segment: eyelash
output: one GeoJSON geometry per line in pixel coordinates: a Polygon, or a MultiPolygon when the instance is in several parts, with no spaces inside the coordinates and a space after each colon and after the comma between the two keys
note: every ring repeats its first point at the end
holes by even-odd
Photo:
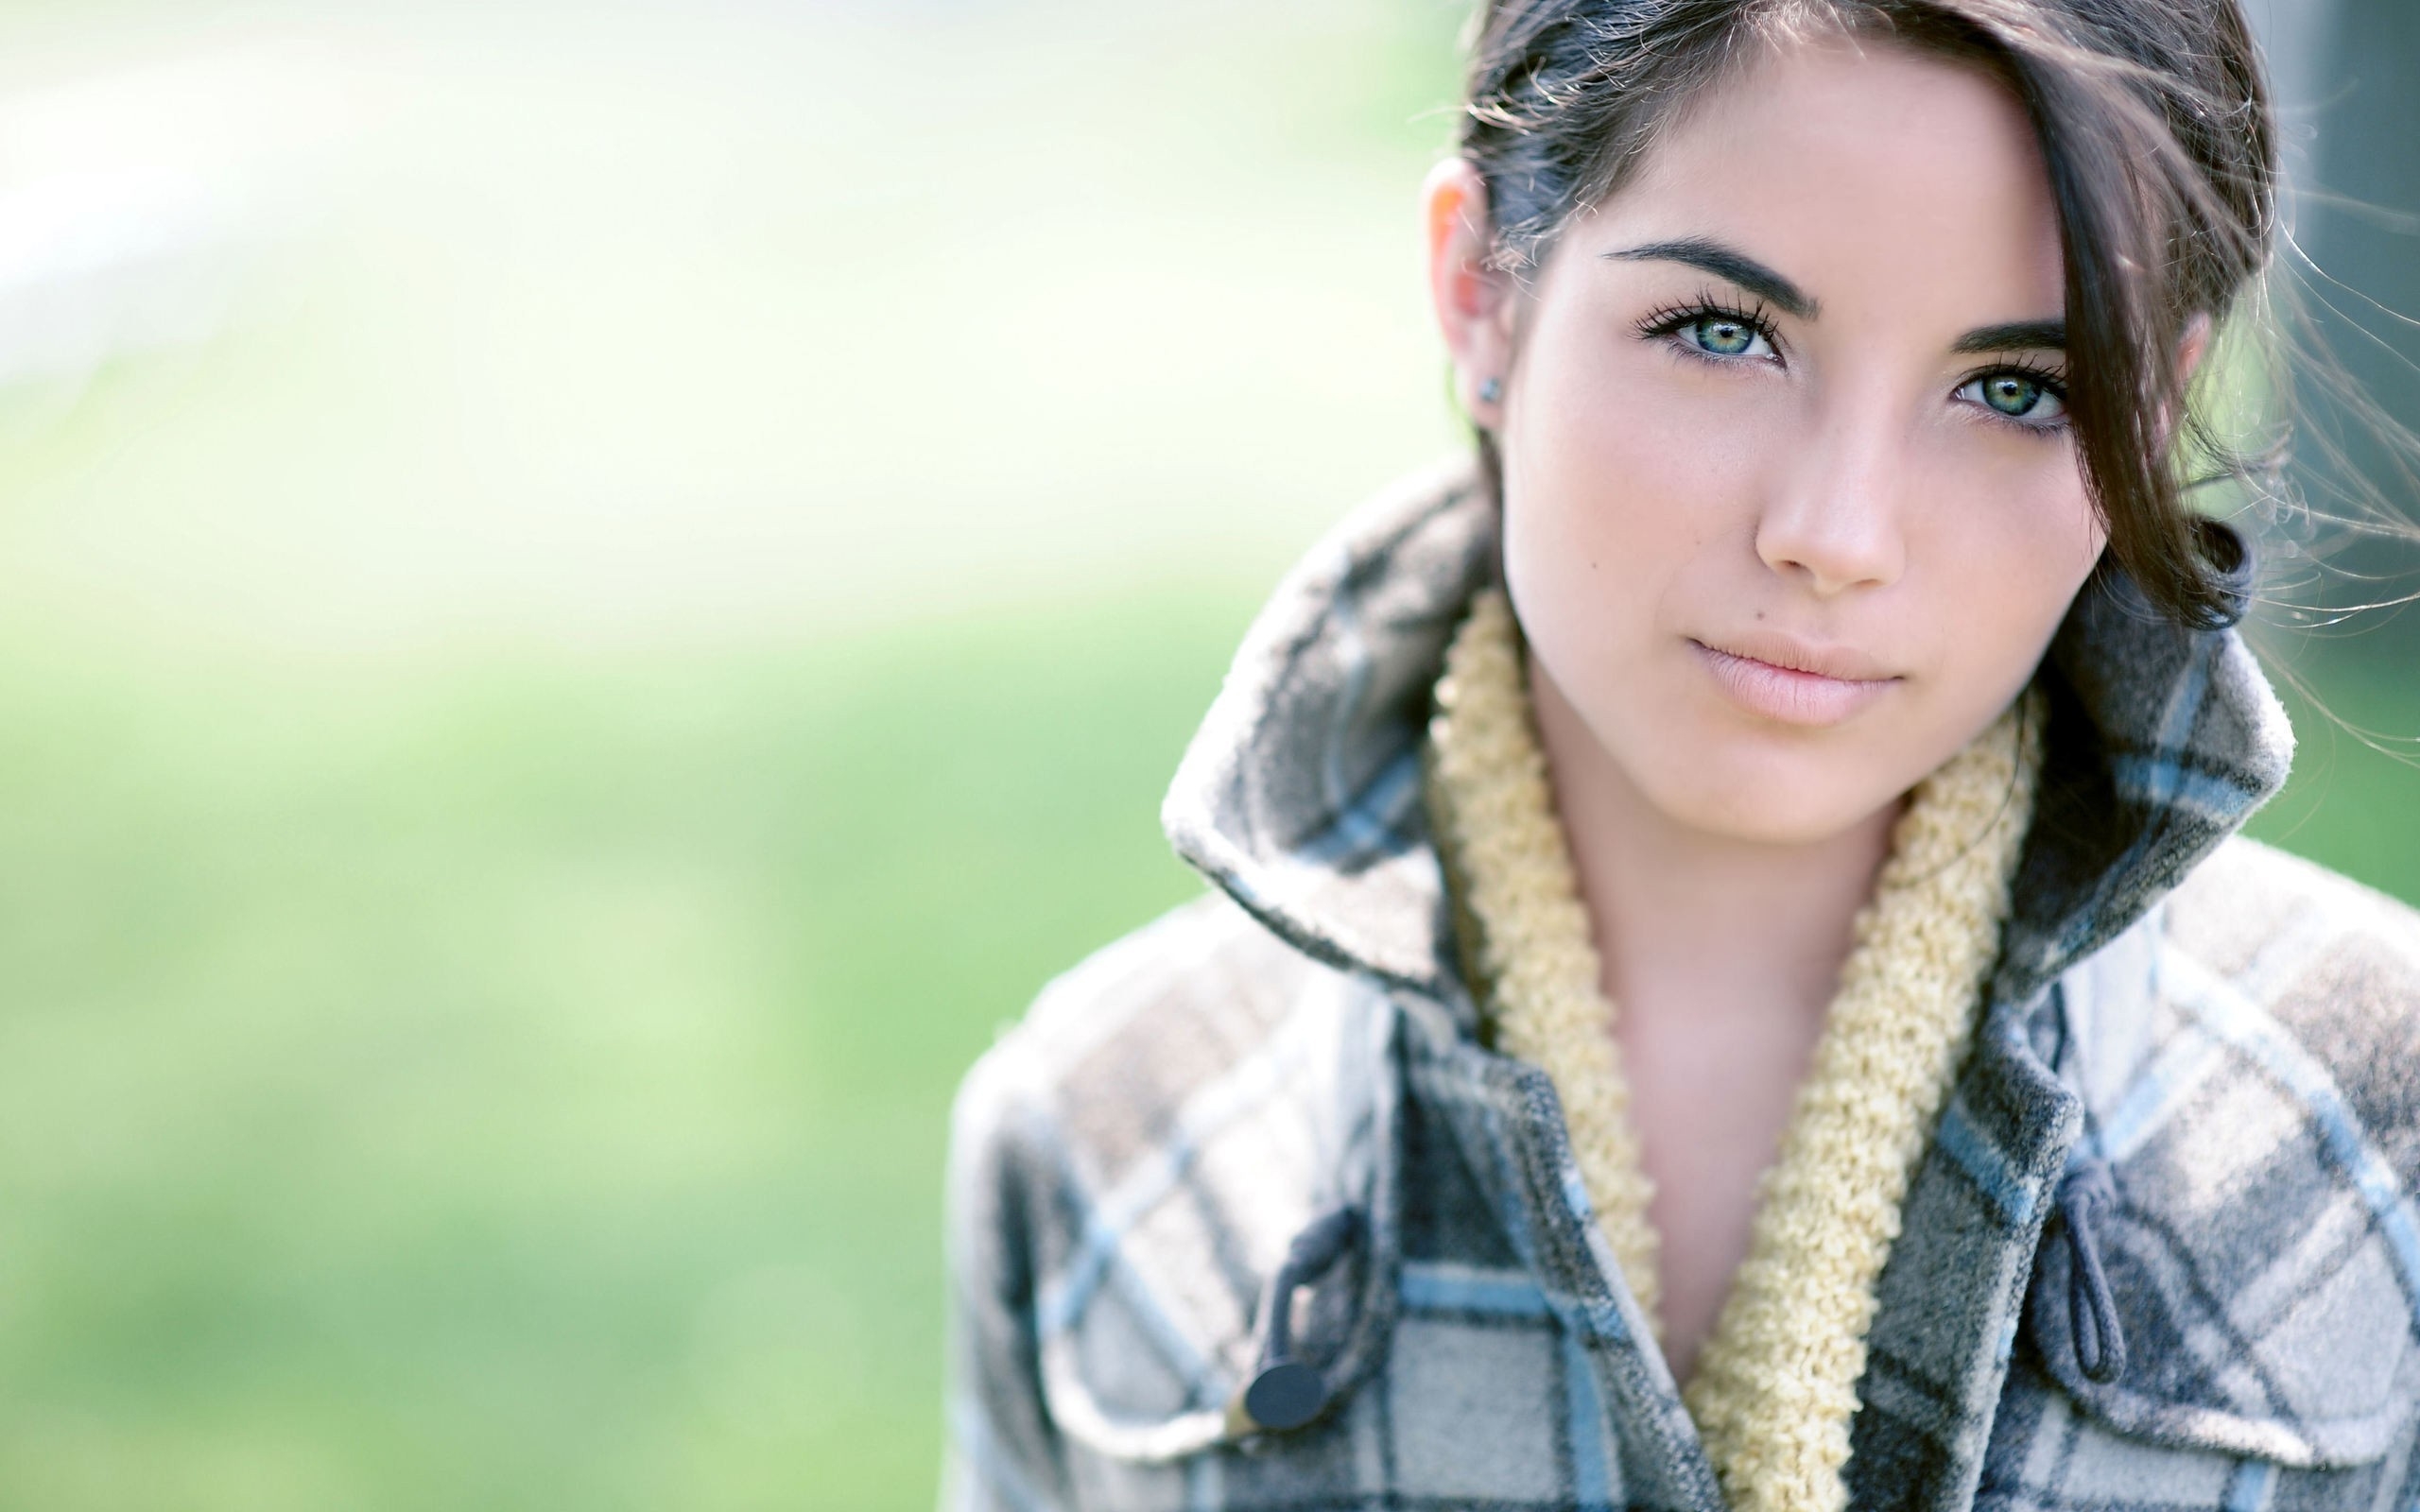
{"type": "MultiPolygon", "coordinates": [[[[1737,322],[1765,339],[1779,355],[1784,350],[1769,307],[1760,302],[1751,309],[1726,303],[1709,291],[1687,302],[1664,306],[1650,313],[1638,322],[1637,330],[1642,339],[1668,338],[1688,326],[1705,321],[1724,320],[1737,322]]],[[[1718,365],[1738,360],[1705,352],[1687,344],[1674,342],[1672,347],[1683,355],[1718,365]]]]}
{"type": "Polygon", "coordinates": [[[1977,382],[2013,373],[2039,386],[2047,394],[2057,400],[2064,413],[2056,420],[2047,422],[2031,422],[2003,414],[1986,404],[1976,406],[1987,421],[2035,437],[2055,437],[2069,428],[2068,390],[2063,370],[2054,366],[2035,360],[2019,359],[1975,370],[1961,379],[1956,387],[1961,389],[1977,382]]]}
{"type": "MultiPolygon", "coordinates": [[[[1769,308],[1760,301],[1751,309],[1729,303],[1708,291],[1688,301],[1660,307],[1637,321],[1637,331],[1642,339],[1668,339],[1689,326],[1708,321],[1734,321],[1765,339],[1778,356],[1787,354],[1769,308]]],[[[1973,370],[1960,379],[1953,392],[1978,381],[2013,373],[2038,385],[2065,408],[2069,395],[2063,372],[2054,366],[2020,359],[1973,370]]],[[[1975,406],[1987,421],[2038,438],[2058,435],[2069,427],[2066,416],[2048,423],[2033,423],[2002,414],[1987,404],[1975,406]]],[[[1672,350],[1685,357],[1720,367],[1741,359],[1706,352],[1690,344],[1671,341],[1672,350]]]]}

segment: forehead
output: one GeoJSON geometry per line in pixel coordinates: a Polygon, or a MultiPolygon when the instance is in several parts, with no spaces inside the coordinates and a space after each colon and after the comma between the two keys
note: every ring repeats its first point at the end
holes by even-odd
{"type": "Polygon", "coordinates": [[[1915,297],[1951,295],[1961,318],[1980,302],[1994,318],[2056,316],[2064,301],[2058,223],[2038,141],[2021,105],[2006,86],[1978,67],[1883,40],[1828,35],[1772,43],[1678,113],[1627,184],[1591,215],[1591,240],[1695,235],[1728,241],[1797,281],[1830,310],[1879,293],[1901,304],[1915,297]]]}

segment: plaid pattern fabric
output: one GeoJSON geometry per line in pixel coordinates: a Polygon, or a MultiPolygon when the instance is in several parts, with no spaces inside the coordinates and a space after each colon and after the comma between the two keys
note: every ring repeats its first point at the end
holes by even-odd
{"type": "MultiPolygon", "coordinates": [[[[1720,1508],[1703,1449],[1617,1266],[1597,1234],[1549,1083],[1484,1045],[1454,964],[1450,907],[1419,800],[1418,745],[1439,657],[1470,592],[1494,576],[1495,519],[1458,468],[1418,478],[1358,513],[1288,578],[1250,635],[1167,799],[1170,837],[1220,888],[1063,976],[969,1075],[957,1107],[950,1177],[952,1383],[945,1508],[1720,1508]],[[1257,1362],[1270,1282],[1295,1233],[1340,1204],[1365,1214],[1360,1242],[1292,1308],[1296,1353],[1322,1370],[1329,1406],[1299,1431],[1253,1433],[1229,1410],[1257,1362]]],[[[2165,627],[2117,582],[2083,595],[2048,657],[2045,785],[1983,1025],[1912,1183],[1879,1292],[1848,1476],[1857,1508],[2409,1508],[2420,1502],[2413,1421],[2420,1396],[2420,920],[2345,882],[2228,835],[2283,777],[2290,746],[2280,712],[2237,637],[2165,627]],[[2118,1381],[2095,1383],[2076,1366],[2054,1194],[2073,1160],[2107,1160],[2120,1199],[2097,1232],[2132,1361],[2118,1381]]]]}

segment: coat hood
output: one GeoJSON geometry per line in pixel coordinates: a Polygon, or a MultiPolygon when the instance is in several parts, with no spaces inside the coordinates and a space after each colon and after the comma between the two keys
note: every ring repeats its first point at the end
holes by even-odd
{"type": "MultiPolygon", "coordinates": [[[[1456,975],[1449,901],[1421,799],[1420,749],[1442,654],[1475,590],[1498,576],[1498,512],[1465,458],[1409,478],[1355,511],[1289,574],[1248,633],[1211,711],[1186,751],[1163,808],[1163,823],[1176,850],[1279,935],[1320,960],[1469,1005],[1456,975]]],[[[2162,619],[2122,576],[2095,575],[2054,638],[2039,676],[2050,706],[2039,809],[2021,861],[1993,997],[2018,1001],[2128,928],[2284,783],[2293,743],[2284,712],[2236,630],[2191,631],[2162,619]]]]}

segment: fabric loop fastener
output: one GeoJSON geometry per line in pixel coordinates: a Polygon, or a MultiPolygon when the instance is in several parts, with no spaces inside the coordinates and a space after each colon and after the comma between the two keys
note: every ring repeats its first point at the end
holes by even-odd
{"type": "Polygon", "coordinates": [[[2118,1380],[2127,1367],[2127,1347],[2095,1231],[2095,1217],[2115,1208],[2118,1192],[2107,1161],[2087,1158],[2073,1164],[2059,1185],[2057,1206],[2068,1252],[2067,1304],[2073,1350],[2078,1366],[2087,1379],[2103,1385],[2118,1380]]]}
{"type": "Polygon", "coordinates": [[[1361,1237],[1361,1215],[1357,1208],[1344,1205],[1315,1219],[1297,1233],[1262,1299],[1262,1342],[1253,1377],[1229,1406],[1230,1420],[1241,1431],[1291,1431],[1311,1422],[1326,1407],[1330,1389],[1320,1369],[1292,1356],[1291,1312],[1296,1293],[1329,1271],[1361,1237]]]}

